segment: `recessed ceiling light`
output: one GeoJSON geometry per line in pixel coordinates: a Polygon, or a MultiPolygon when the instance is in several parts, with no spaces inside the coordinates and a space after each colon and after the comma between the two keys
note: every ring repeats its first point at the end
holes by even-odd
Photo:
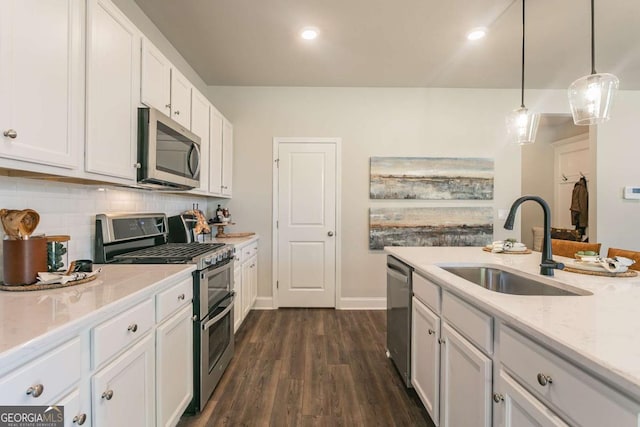
{"type": "Polygon", "coordinates": [[[313,27],[306,27],[301,30],[300,34],[303,39],[308,40],[313,40],[317,38],[319,34],[319,30],[317,28],[313,27]]]}
{"type": "Polygon", "coordinates": [[[481,39],[485,37],[487,32],[487,29],[483,27],[479,27],[471,30],[467,35],[467,39],[472,41],[481,39]]]}

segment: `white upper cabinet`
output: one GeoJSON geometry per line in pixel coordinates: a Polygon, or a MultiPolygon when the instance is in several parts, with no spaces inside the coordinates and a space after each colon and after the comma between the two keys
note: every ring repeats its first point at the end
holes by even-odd
{"type": "Polygon", "coordinates": [[[225,196],[231,197],[232,193],[232,175],[233,153],[233,126],[228,120],[224,119],[223,124],[222,141],[223,139],[222,168],[222,194],[225,196]]]}
{"type": "Polygon", "coordinates": [[[135,26],[108,0],[89,0],[87,14],[87,52],[86,171],[135,181],[135,164],[137,141],[137,108],[139,99],[140,65],[140,34],[135,26]]]}
{"type": "Polygon", "coordinates": [[[201,138],[200,151],[200,187],[193,190],[199,193],[208,193],[209,187],[209,168],[210,160],[209,156],[210,140],[210,104],[206,97],[193,88],[191,103],[191,131],[201,138]]]}
{"type": "Polygon", "coordinates": [[[78,167],[80,152],[79,147],[83,137],[84,89],[83,39],[84,33],[84,0],[3,0],[0,4],[0,157],[32,162],[70,169],[78,167]]]}
{"type": "Polygon", "coordinates": [[[177,69],[173,68],[171,71],[171,118],[186,128],[190,128],[191,122],[190,112],[191,106],[191,97],[192,85],[177,69]]]}
{"type": "Polygon", "coordinates": [[[209,157],[210,161],[209,174],[209,190],[211,194],[218,195],[222,195],[222,177],[223,133],[223,127],[224,117],[216,109],[212,107],[210,117],[210,152],[209,157]]]}
{"type": "Polygon", "coordinates": [[[148,40],[143,38],[142,42],[141,83],[141,102],[146,105],[153,107],[162,112],[167,116],[171,116],[171,93],[170,89],[171,75],[171,64],[167,58],[151,43],[148,40]]]}

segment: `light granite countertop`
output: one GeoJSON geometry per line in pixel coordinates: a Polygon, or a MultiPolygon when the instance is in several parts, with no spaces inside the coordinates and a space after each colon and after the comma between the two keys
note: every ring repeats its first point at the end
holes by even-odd
{"type": "Polygon", "coordinates": [[[174,264],[150,265],[138,265],[111,264],[107,265],[96,265],[93,269],[102,268],[96,279],[88,283],[56,289],[26,292],[14,292],[0,291],[0,373],[17,363],[81,329],[91,322],[110,317],[115,310],[121,310],[124,305],[130,305],[149,297],[159,289],[190,277],[196,265],[174,264]]]}
{"type": "MultiPolygon", "coordinates": [[[[385,251],[413,266],[418,273],[490,314],[530,335],[546,346],[571,359],[587,370],[607,381],[636,399],[640,401],[640,322],[636,317],[640,307],[640,276],[629,278],[616,278],[588,275],[556,270],[554,277],[547,279],[589,291],[594,295],[582,296],[525,296],[502,294],[478,286],[442,269],[438,265],[486,264],[522,272],[539,277],[540,252],[534,252],[529,255],[495,254],[483,251],[478,247],[386,247],[385,251]]],[[[562,257],[553,257],[560,261],[570,261],[562,257]]]]}

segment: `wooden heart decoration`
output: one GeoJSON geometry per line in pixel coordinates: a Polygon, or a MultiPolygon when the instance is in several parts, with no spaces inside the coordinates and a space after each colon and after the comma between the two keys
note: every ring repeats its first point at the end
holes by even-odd
{"type": "Polygon", "coordinates": [[[10,239],[26,240],[34,231],[39,223],[40,216],[36,211],[31,209],[15,210],[2,209],[0,212],[0,220],[5,232],[10,239]]]}

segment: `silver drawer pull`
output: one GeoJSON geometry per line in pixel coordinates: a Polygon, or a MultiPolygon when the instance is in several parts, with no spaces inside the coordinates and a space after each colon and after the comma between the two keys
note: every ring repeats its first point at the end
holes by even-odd
{"type": "Polygon", "coordinates": [[[137,323],[136,325],[135,323],[128,326],[127,330],[134,333],[137,332],[138,328],[137,323]]]}
{"type": "Polygon", "coordinates": [[[428,329],[428,334],[431,335],[435,334],[435,331],[432,329],[428,329]]]}
{"type": "Polygon", "coordinates": [[[503,401],[504,401],[504,396],[501,394],[499,393],[495,393],[494,392],[493,397],[494,402],[499,403],[503,401]]]}
{"type": "Polygon", "coordinates": [[[178,300],[184,300],[185,298],[185,294],[183,293],[179,295],[178,296],[178,300]]]}
{"type": "Polygon", "coordinates": [[[551,376],[542,373],[538,373],[537,378],[538,382],[541,386],[545,386],[548,384],[552,384],[553,381],[552,380],[551,376]]]}
{"type": "Polygon", "coordinates": [[[445,344],[445,340],[444,339],[440,339],[439,337],[438,342],[438,343],[443,345],[445,344]]]}
{"type": "Polygon", "coordinates": [[[9,130],[5,130],[3,133],[4,136],[13,139],[17,138],[17,132],[13,129],[7,129],[9,130]]]}
{"type": "Polygon", "coordinates": [[[41,384],[36,384],[36,385],[29,387],[26,392],[27,395],[31,395],[32,397],[37,398],[42,395],[42,394],[44,390],[44,386],[41,384]]]}
{"type": "Polygon", "coordinates": [[[109,400],[113,399],[112,398],[114,393],[113,390],[108,390],[104,392],[103,393],[101,397],[104,399],[109,400]]]}
{"type": "Polygon", "coordinates": [[[72,420],[74,424],[82,425],[85,423],[86,419],[86,414],[84,413],[83,413],[76,415],[72,420]]]}

